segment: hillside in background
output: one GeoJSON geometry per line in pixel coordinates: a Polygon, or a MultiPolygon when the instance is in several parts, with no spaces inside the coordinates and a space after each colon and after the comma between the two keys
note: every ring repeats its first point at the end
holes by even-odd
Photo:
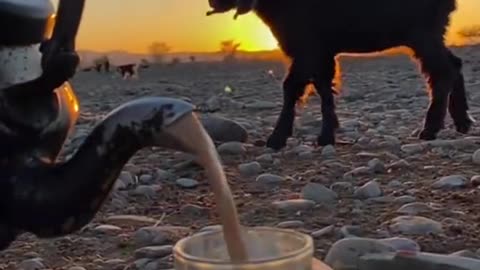
{"type": "MultiPolygon", "coordinates": [[[[151,60],[151,56],[147,54],[129,53],[131,52],[116,50],[118,51],[100,52],[88,50],[80,50],[79,53],[82,60],[81,67],[91,66],[94,60],[102,56],[107,55],[112,63],[112,64],[117,65],[139,62],[142,59],[151,60]]],[[[176,53],[170,53],[165,56],[165,61],[168,62],[175,58],[179,59],[183,62],[189,62],[191,55],[195,57],[196,61],[208,62],[213,61],[221,61],[225,55],[221,52],[209,52],[205,53],[199,52],[180,52],[176,53]]],[[[283,57],[281,52],[279,50],[263,51],[257,51],[253,52],[249,51],[241,51],[241,50],[236,53],[238,59],[245,60],[265,60],[280,59],[283,57]]]]}

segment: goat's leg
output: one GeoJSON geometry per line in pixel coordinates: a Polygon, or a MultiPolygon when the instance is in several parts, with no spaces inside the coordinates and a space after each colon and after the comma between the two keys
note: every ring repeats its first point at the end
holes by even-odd
{"type": "Polygon", "coordinates": [[[450,95],[449,102],[449,112],[454,122],[455,127],[458,132],[466,134],[468,132],[475,121],[468,113],[468,108],[469,110],[467,99],[463,73],[462,70],[462,60],[450,51],[449,52],[449,57],[452,63],[455,67],[456,73],[456,77],[452,91],[450,95]]]}
{"type": "Polygon", "coordinates": [[[295,115],[295,105],[299,98],[303,95],[305,88],[308,83],[309,79],[304,66],[301,65],[298,60],[294,60],[286,77],[283,83],[283,103],[281,112],[276,124],[274,130],[267,140],[266,146],[275,150],[279,150],[285,146],[288,137],[292,136],[293,130],[293,126],[295,115]]]}
{"type": "Polygon", "coordinates": [[[339,122],[335,110],[334,89],[332,89],[332,83],[335,73],[335,56],[330,56],[318,62],[322,64],[314,75],[314,84],[317,91],[321,98],[322,122],[322,127],[321,134],[318,136],[317,141],[318,145],[322,146],[335,144],[335,132],[339,126],[339,122]]]}
{"type": "Polygon", "coordinates": [[[412,48],[415,52],[416,56],[420,61],[422,71],[427,78],[430,92],[430,101],[425,120],[423,130],[419,133],[419,138],[423,140],[432,140],[436,139],[437,134],[444,126],[444,122],[447,111],[449,95],[453,88],[456,75],[455,68],[450,59],[448,50],[441,41],[433,42],[437,39],[430,39],[426,38],[418,41],[418,45],[412,48]]]}

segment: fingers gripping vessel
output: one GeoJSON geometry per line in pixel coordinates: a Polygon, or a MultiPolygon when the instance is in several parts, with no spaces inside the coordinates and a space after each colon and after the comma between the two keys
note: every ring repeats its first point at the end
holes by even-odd
{"type": "MultiPolygon", "coordinates": [[[[176,99],[156,97],[138,99],[122,105],[111,112],[97,125],[72,157],[64,162],[58,162],[57,158],[67,137],[72,130],[79,115],[79,104],[71,85],[67,81],[74,73],[79,60],[71,43],[63,47],[53,38],[64,29],[59,19],[73,18],[60,13],[64,10],[82,1],[71,0],[61,1],[52,38],[48,39],[51,32],[54,9],[49,0],[0,0],[0,21],[2,26],[9,25],[0,32],[0,250],[7,248],[20,233],[29,232],[41,237],[55,237],[72,233],[87,224],[94,216],[107,196],[125,163],[140,149],[147,146],[163,146],[179,150],[191,150],[180,137],[182,132],[171,132],[177,124],[193,116],[191,104],[176,99]]],[[[71,10],[78,10],[78,6],[71,10]]]]}

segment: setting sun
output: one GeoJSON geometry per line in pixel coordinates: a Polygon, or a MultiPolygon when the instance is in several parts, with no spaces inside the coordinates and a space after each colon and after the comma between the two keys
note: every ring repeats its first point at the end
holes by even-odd
{"type": "Polygon", "coordinates": [[[243,45],[241,46],[242,50],[251,51],[266,50],[270,50],[274,49],[278,47],[276,40],[269,29],[255,16],[250,16],[243,18],[244,21],[240,24],[234,25],[233,34],[238,41],[243,45]]]}

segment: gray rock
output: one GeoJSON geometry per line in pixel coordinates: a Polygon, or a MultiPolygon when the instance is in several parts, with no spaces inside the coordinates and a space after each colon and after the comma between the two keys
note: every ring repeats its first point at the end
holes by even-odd
{"type": "Polygon", "coordinates": [[[151,259],[147,258],[144,258],[136,260],[132,263],[133,269],[137,270],[144,269],[146,265],[150,262],[151,262],[151,259]]]}
{"type": "Polygon", "coordinates": [[[315,206],[315,202],[310,200],[298,199],[291,199],[293,200],[277,201],[273,202],[272,204],[276,209],[288,212],[294,212],[308,210],[313,209],[315,206]]]}
{"type": "Polygon", "coordinates": [[[358,263],[358,268],[351,268],[357,270],[382,270],[386,269],[393,270],[417,269],[426,270],[475,270],[480,269],[480,260],[468,258],[421,252],[417,253],[413,256],[408,254],[404,256],[402,253],[384,252],[386,253],[367,254],[361,257],[358,263]]]}
{"type": "Polygon", "coordinates": [[[311,235],[312,237],[317,238],[331,234],[333,234],[335,231],[335,227],[334,225],[330,225],[328,226],[323,228],[319,230],[312,232],[311,235]]]}
{"type": "Polygon", "coordinates": [[[400,207],[397,211],[397,213],[409,215],[415,215],[423,213],[427,213],[433,211],[434,209],[429,205],[425,203],[419,202],[411,202],[413,203],[408,203],[400,207]]]}
{"type": "Polygon", "coordinates": [[[105,269],[122,269],[126,268],[124,266],[126,263],[127,262],[123,259],[109,259],[104,262],[105,269]]]}
{"type": "Polygon", "coordinates": [[[407,161],[403,159],[400,159],[400,160],[390,163],[387,167],[387,168],[392,169],[403,169],[410,168],[411,166],[411,164],[407,161]]]}
{"type": "Polygon", "coordinates": [[[139,178],[138,180],[140,184],[147,185],[148,185],[152,184],[154,179],[152,175],[148,174],[142,174],[139,178]]]}
{"type": "Polygon", "coordinates": [[[340,127],[343,129],[341,130],[350,131],[354,131],[359,128],[365,124],[361,123],[358,119],[350,119],[341,122],[340,127]]]}
{"type": "Polygon", "coordinates": [[[163,182],[169,182],[174,181],[177,177],[172,173],[168,171],[162,169],[158,169],[155,174],[156,176],[156,181],[163,182]]]}
{"type": "Polygon", "coordinates": [[[218,224],[216,225],[214,225],[206,226],[200,229],[199,232],[216,231],[221,231],[223,229],[222,225],[218,224]]]}
{"type": "Polygon", "coordinates": [[[475,164],[480,165],[480,149],[476,150],[472,155],[472,162],[475,164]]]}
{"type": "Polygon", "coordinates": [[[114,185],[113,189],[116,190],[125,190],[127,189],[127,185],[123,182],[119,180],[117,180],[114,184],[114,185]]]}
{"type": "Polygon", "coordinates": [[[353,194],[354,190],[353,184],[349,182],[334,182],[330,187],[331,190],[335,192],[342,193],[346,193],[353,194]]]}
{"type": "Polygon", "coordinates": [[[416,143],[412,144],[406,144],[401,146],[401,151],[405,152],[406,153],[411,155],[414,154],[419,153],[425,150],[426,148],[427,147],[423,144],[419,143],[416,143]]]}
{"type": "Polygon", "coordinates": [[[468,185],[468,180],[465,176],[459,175],[452,175],[448,176],[442,177],[441,178],[432,184],[432,188],[439,189],[447,189],[462,188],[468,185]]]}
{"type": "Polygon", "coordinates": [[[248,104],[246,106],[247,109],[256,110],[269,110],[277,108],[277,104],[273,102],[265,101],[253,101],[255,102],[251,102],[248,104]]]}
{"type": "Polygon", "coordinates": [[[268,173],[265,173],[260,175],[256,178],[256,182],[266,185],[274,185],[283,183],[286,179],[285,178],[281,176],[268,173]]]}
{"type": "Polygon", "coordinates": [[[385,141],[386,145],[391,147],[396,146],[397,146],[401,145],[401,141],[396,137],[388,135],[384,135],[383,138],[385,141]]]}
{"type": "Polygon", "coordinates": [[[330,203],[336,201],[338,196],[337,196],[336,192],[335,192],[330,189],[329,189],[323,185],[316,183],[308,183],[302,190],[302,198],[304,199],[313,201],[317,203],[330,203]]]}
{"type": "Polygon", "coordinates": [[[171,245],[166,245],[162,246],[153,246],[143,247],[138,249],[134,251],[135,258],[162,258],[172,254],[173,246],[171,245]]]}
{"type": "Polygon", "coordinates": [[[354,195],[359,198],[363,198],[366,199],[378,197],[382,195],[382,191],[379,184],[374,180],[372,180],[359,187],[355,190],[354,195]]]}
{"type": "Polygon", "coordinates": [[[198,186],[199,184],[200,183],[196,180],[188,178],[179,178],[181,179],[177,179],[176,182],[177,185],[183,188],[194,188],[198,186]]]}
{"type": "Polygon", "coordinates": [[[262,171],[262,167],[260,163],[255,161],[256,162],[252,162],[241,164],[238,167],[240,174],[245,177],[249,177],[257,175],[262,171]]]}
{"type": "Polygon", "coordinates": [[[228,142],[221,144],[217,149],[218,153],[228,155],[240,155],[245,153],[246,152],[246,148],[244,147],[243,143],[239,142],[228,142]]]}
{"type": "Polygon", "coordinates": [[[368,203],[373,203],[382,204],[389,203],[393,202],[395,198],[393,196],[387,195],[388,196],[383,196],[370,198],[365,201],[368,203]]]}
{"type": "Polygon", "coordinates": [[[480,186],[480,175],[475,175],[471,177],[470,182],[473,186],[480,186]]]}
{"type": "Polygon", "coordinates": [[[466,138],[454,139],[450,139],[443,140],[439,139],[431,141],[424,142],[424,144],[429,146],[430,147],[442,147],[446,148],[463,149],[471,149],[478,146],[477,144],[480,140],[480,137],[464,137],[466,138]]]}
{"type": "Polygon", "coordinates": [[[30,251],[32,252],[28,252],[24,254],[24,258],[25,256],[26,258],[31,259],[40,258],[40,255],[36,252],[30,251]]]}
{"type": "Polygon", "coordinates": [[[95,227],[93,230],[97,232],[104,233],[117,233],[123,230],[120,227],[112,225],[104,224],[105,225],[100,225],[95,227]]]}
{"type": "Polygon", "coordinates": [[[361,227],[360,226],[352,225],[345,225],[340,228],[340,232],[342,235],[342,236],[346,238],[351,237],[358,237],[363,235],[364,233],[361,227]]]}
{"type": "Polygon", "coordinates": [[[211,211],[207,208],[196,205],[191,204],[187,204],[183,206],[180,209],[181,214],[187,216],[206,216],[211,211]]]}
{"type": "Polygon", "coordinates": [[[475,259],[480,259],[480,255],[470,250],[459,250],[461,251],[454,252],[448,255],[450,256],[454,256],[470,258],[475,259]]]}
{"type": "Polygon", "coordinates": [[[273,161],[273,165],[276,166],[280,166],[282,162],[281,161],[280,159],[274,159],[273,161]]]}
{"type": "Polygon", "coordinates": [[[152,225],[154,224],[158,221],[149,217],[136,215],[113,215],[106,218],[105,222],[113,225],[126,226],[131,225],[135,226],[148,225],[152,225]]]}
{"type": "Polygon", "coordinates": [[[374,173],[383,173],[386,171],[385,164],[380,159],[376,158],[374,158],[368,162],[368,166],[370,170],[374,173]]]}
{"type": "Polygon", "coordinates": [[[306,152],[302,152],[298,154],[298,158],[301,160],[311,160],[313,157],[313,152],[305,151],[306,152]]]}
{"type": "Polygon", "coordinates": [[[271,163],[273,162],[273,158],[272,154],[264,154],[262,155],[257,157],[256,159],[258,162],[266,164],[271,163]]]}
{"type": "Polygon", "coordinates": [[[289,229],[299,228],[303,227],[305,225],[303,221],[297,220],[294,220],[290,221],[286,221],[278,223],[277,226],[279,228],[291,228],[289,229]]]}
{"type": "Polygon", "coordinates": [[[24,260],[17,265],[17,270],[40,270],[47,269],[45,265],[43,263],[43,259],[39,258],[30,258],[32,259],[28,259],[24,260]]]}
{"type": "Polygon", "coordinates": [[[307,145],[299,145],[295,147],[291,150],[298,155],[299,154],[305,152],[313,152],[314,149],[311,147],[307,145]]]}
{"type": "Polygon", "coordinates": [[[401,182],[397,180],[394,180],[390,181],[387,185],[387,187],[392,188],[400,188],[404,186],[405,185],[401,182]]]}
{"type": "Polygon", "coordinates": [[[134,195],[140,196],[144,196],[148,198],[153,198],[157,194],[160,189],[161,191],[161,186],[159,185],[138,185],[133,192],[134,195]]]}
{"type": "Polygon", "coordinates": [[[186,236],[191,230],[185,227],[171,226],[160,226],[156,227],[150,226],[148,227],[143,227],[139,229],[134,233],[133,238],[135,244],[140,247],[151,246],[161,246],[166,245],[178,240],[182,237],[186,236]]]}
{"type": "MultiPolygon", "coordinates": [[[[127,199],[123,197],[112,197],[111,199],[111,203],[110,204],[113,208],[118,209],[124,209],[129,204],[127,199]]],[[[114,196],[115,196],[116,193],[113,193],[114,196]]]]}
{"type": "Polygon", "coordinates": [[[321,155],[324,157],[331,157],[335,156],[336,152],[336,150],[334,146],[332,145],[326,145],[328,146],[324,146],[321,151],[321,155]]]}
{"type": "Polygon", "coordinates": [[[149,261],[141,270],[156,270],[163,269],[162,265],[164,264],[161,261],[157,260],[151,260],[153,261],[149,261]]]}
{"type": "Polygon", "coordinates": [[[214,141],[221,142],[234,142],[232,141],[241,142],[246,142],[248,139],[248,134],[247,130],[238,123],[232,120],[221,117],[209,115],[201,115],[200,118],[202,124],[210,136],[214,141]]]}
{"type": "Polygon", "coordinates": [[[403,251],[420,252],[421,250],[420,245],[415,241],[407,238],[399,237],[392,237],[388,238],[385,238],[377,240],[382,243],[390,246],[399,251],[403,251]]]}
{"type": "Polygon", "coordinates": [[[79,266],[74,266],[72,267],[71,267],[67,270],[87,270],[83,267],[79,266]]]}
{"type": "Polygon", "coordinates": [[[135,178],[130,172],[126,171],[122,171],[119,176],[117,181],[121,181],[125,187],[128,187],[133,185],[136,183],[135,178]]]}
{"type": "Polygon", "coordinates": [[[348,180],[349,179],[351,180],[354,176],[367,175],[371,174],[371,170],[369,167],[365,166],[360,166],[362,167],[358,167],[344,174],[343,178],[348,180]]]}
{"type": "Polygon", "coordinates": [[[389,227],[391,231],[405,234],[414,235],[438,234],[443,232],[443,228],[442,224],[438,222],[428,218],[420,216],[400,216],[391,220],[389,227]]]}
{"type": "Polygon", "coordinates": [[[345,238],[334,243],[329,250],[324,260],[325,263],[331,267],[336,270],[358,270],[357,266],[359,258],[367,254],[371,254],[389,252],[393,252],[396,250],[394,248],[386,244],[382,243],[377,240],[368,238],[345,238]]]}
{"type": "Polygon", "coordinates": [[[394,199],[395,204],[396,203],[405,204],[411,203],[416,201],[416,198],[410,195],[405,195],[398,197],[394,199]]]}

